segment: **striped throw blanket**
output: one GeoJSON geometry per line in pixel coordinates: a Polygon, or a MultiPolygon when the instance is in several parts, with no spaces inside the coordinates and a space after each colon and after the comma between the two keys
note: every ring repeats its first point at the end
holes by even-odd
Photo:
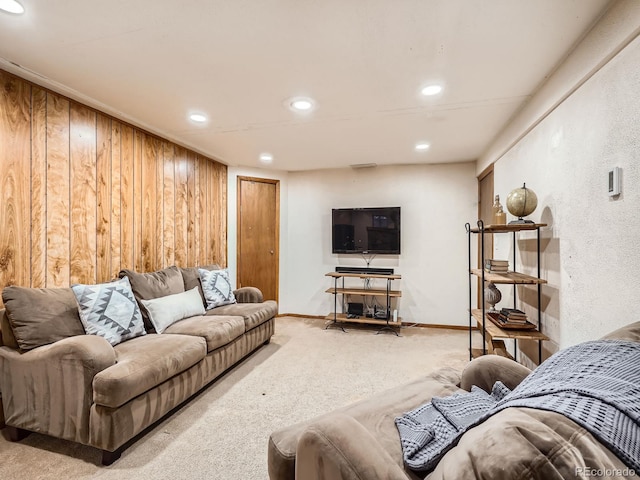
{"type": "Polygon", "coordinates": [[[502,410],[511,407],[526,407],[556,412],[564,415],[583,427],[612,451],[630,468],[640,473],[640,343],[617,340],[600,340],[580,344],[560,351],[541,364],[511,392],[498,381],[490,395],[475,386],[470,393],[460,393],[444,398],[433,397],[432,401],[397,418],[396,424],[400,434],[405,464],[415,471],[430,471],[448,450],[454,447],[464,432],[502,410]]]}

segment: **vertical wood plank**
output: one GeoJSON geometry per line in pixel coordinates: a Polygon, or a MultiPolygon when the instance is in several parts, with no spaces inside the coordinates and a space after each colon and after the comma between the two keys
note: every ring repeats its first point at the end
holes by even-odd
{"type": "Polygon", "coordinates": [[[97,226],[96,231],[97,235],[96,244],[96,278],[98,282],[104,282],[112,279],[112,269],[111,265],[112,255],[111,249],[112,245],[111,226],[113,205],[112,198],[113,191],[112,182],[112,130],[111,119],[103,115],[98,115],[96,132],[97,148],[96,168],[97,172],[97,226]]]}
{"type": "Polygon", "coordinates": [[[217,203],[217,198],[219,194],[219,186],[217,182],[217,171],[216,166],[213,162],[209,162],[210,166],[209,172],[210,194],[210,232],[210,237],[209,242],[211,255],[215,263],[221,265],[220,259],[218,257],[217,234],[218,230],[219,218],[218,212],[215,210],[217,203]]]}
{"type": "Polygon", "coordinates": [[[3,73],[0,77],[0,118],[0,197],[3,203],[0,212],[0,286],[15,284],[26,286],[30,284],[30,184],[30,158],[31,154],[30,133],[31,86],[3,73]]]}
{"type": "Polygon", "coordinates": [[[155,199],[156,205],[155,209],[156,213],[156,225],[155,223],[156,232],[155,237],[156,241],[154,257],[155,257],[155,265],[154,269],[161,269],[165,267],[164,258],[164,186],[163,182],[164,166],[164,141],[154,137],[154,142],[156,153],[154,163],[156,173],[155,177],[156,181],[156,195],[155,199]]]}
{"type": "Polygon", "coordinates": [[[69,101],[56,95],[47,94],[47,215],[47,287],[65,287],[70,285],[70,191],[69,176],[70,172],[69,151],[70,144],[69,135],[69,101]]]}
{"type": "Polygon", "coordinates": [[[46,137],[47,93],[43,89],[33,86],[32,91],[31,136],[31,288],[44,288],[46,284],[47,259],[46,255],[47,249],[47,237],[46,188],[47,176],[46,137]]]}
{"type": "Polygon", "coordinates": [[[219,230],[217,233],[218,238],[220,265],[226,268],[228,264],[227,251],[227,204],[228,200],[227,191],[228,186],[227,167],[224,165],[218,163],[220,196],[219,197],[219,202],[217,209],[220,215],[219,230]]]}
{"type": "Polygon", "coordinates": [[[208,262],[207,249],[207,237],[209,230],[209,215],[207,215],[209,188],[209,183],[207,179],[207,164],[209,163],[207,159],[199,156],[200,164],[200,173],[198,177],[200,180],[200,263],[205,266],[208,262]]]}
{"type": "Polygon", "coordinates": [[[70,158],[71,172],[71,236],[70,283],[96,283],[96,249],[97,241],[96,228],[97,224],[96,213],[97,202],[96,185],[96,112],[73,102],[70,107],[70,158]]]}
{"type": "Polygon", "coordinates": [[[156,224],[157,215],[156,192],[157,183],[156,174],[157,143],[153,137],[143,134],[142,139],[142,155],[143,159],[142,164],[142,241],[142,272],[150,272],[156,270],[156,243],[157,239],[156,224]]]}
{"type": "Polygon", "coordinates": [[[215,217],[215,226],[213,231],[214,239],[213,244],[214,254],[217,261],[222,267],[224,264],[224,259],[221,253],[220,237],[222,213],[223,212],[216,210],[220,208],[220,202],[222,194],[222,187],[220,183],[220,172],[218,163],[212,162],[213,168],[213,172],[212,181],[215,186],[215,191],[213,201],[213,205],[215,217]]]}
{"type": "Polygon", "coordinates": [[[202,197],[200,194],[200,159],[198,154],[195,154],[193,163],[194,181],[193,199],[194,203],[193,207],[194,211],[193,216],[193,221],[194,253],[194,265],[202,265],[200,254],[201,249],[200,246],[200,217],[202,210],[202,197]]]}
{"type": "Polygon", "coordinates": [[[195,216],[196,212],[195,203],[195,172],[196,158],[195,153],[191,151],[187,151],[187,253],[186,262],[187,266],[194,266],[197,264],[195,228],[195,216]]]}
{"type": "Polygon", "coordinates": [[[143,222],[143,214],[142,205],[144,192],[142,178],[143,148],[143,134],[139,131],[134,129],[134,157],[133,166],[134,198],[133,202],[134,210],[134,220],[133,224],[134,240],[134,269],[139,272],[144,272],[144,260],[145,254],[143,242],[142,226],[143,222]]]}
{"type": "Polygon", "coordinates": [[[217,191],[214,181],[214,176],[215,174],[212,161],[207,161],[207,224],[208,228],[207,233],[207,253],[208,263],[216,263],[220,265],[219,260],[216,256],[215,252],[216,234],[216,213],[214,209],[216,204],[215,199],[217,191]]]}
{"type": "Polygon", "coordinates": [[[112,119],[111,124],[111,214],[111,243],[110,247],[111,253],[110,269],[109,276],[111,279],[116,278],[121,268],[122,242],[121,204],[122,200],[121,181],[121,124],[117,121],[112,119]]]}
{"type": "Polygon", "coordinates": [[[187,162],[186,149],[180,147],[176,147],[176,178],[175,219],[175,260],[177,265],[183,267],[187,266],[187,222],[188,211],[187,196],[187,162]]]}
{"type": "Polygon", "coordinates": [[[175,200],[175,175],[174,152],[173,143],[165,142],[163,146],[163,177],[164,223],[163,228],[164,250],[163,254],[165,266],[173,265],[175,261],[175,234],[174,230],[175,226],[174,222],[175,200]]]}
{"type": "Polygon", "coordinates": [[[202,177],[204,188],[204,200],[203,198],[204,207],[202,213],[203,227],[204,229],[202,246],[203,250],[203,264],[209,264],[214,262],[210,253],[210,247],[209,243],[210,237],[211,213],[212,213],[210,209],[211,205],[210,196],[211,198],[211,187],[209,178],[210,176],[210,163],[207,159],[203,159],[202,167],[203,165],[202,177]]]}
{"type": "Polygon", "coordinates": [[[121,198],[121,269],[135,269],[137,265],[135,257],[137,251],[135,232],[136,210],[135,179],[135,135],[134,131],[131,127],[121,124],[121,198]]]}

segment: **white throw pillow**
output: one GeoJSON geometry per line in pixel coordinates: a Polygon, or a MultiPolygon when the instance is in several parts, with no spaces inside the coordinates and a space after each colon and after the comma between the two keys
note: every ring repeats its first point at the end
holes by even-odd
{"type": "Polygon", "coordinates": [[[198,271],[200,278],[205,299],[207,303],[207,310],[220,306],[235,303],[236,301],[230,281],[227,269],[215,270],[211,271],[199,268],[198,271]]]}
{"type": "Polygon", "coordinates": [[[80,318],[86,333],[104,337],[114,346],[123,341],[146,334],[140,310],[135,298],[128,277],[107,283],[90,285],[78,284],[71,287],[78,304],[80,318]]]}
{"type": "Polygon", "coordinates": [[[196,286],[192,290],[148,300],[140,300],[148,312],[149,318],[157,333],[163,333],[164,330],[177,321],[190,317],[205,314],[205,311],[200,294],[196,286]]]}

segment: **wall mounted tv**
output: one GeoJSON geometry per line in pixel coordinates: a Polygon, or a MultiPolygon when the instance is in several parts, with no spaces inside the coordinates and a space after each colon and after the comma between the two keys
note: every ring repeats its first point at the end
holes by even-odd
{"type": "Polygon", "coordinates": [[[379,208],[346,208],[332,209],[332,252],[336,254],[342,253],[379,254],[401,254],[400,207],[381,207],[379,208]]]}

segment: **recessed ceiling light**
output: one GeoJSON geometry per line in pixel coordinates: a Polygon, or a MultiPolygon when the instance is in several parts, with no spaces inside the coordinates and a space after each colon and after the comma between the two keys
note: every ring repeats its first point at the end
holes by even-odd
{"type": "Polygon", "coordinates": [[[271,163],[273,160],[273,155],[265,152],[266,153],[261,153],[259,156],[260,161],[264,163],[271,163]]]}
{"type": "Polygon", "coordinates": [[[194,114],[190,114],[189,118],[193,121],[199,123],[203,123],[207,121],[207,116],[203,114],[199,113],[192,113],[194,114]]]}
{"type": "Polygon", "coordinates": [[[431,85],[425,86],[421,91],[422,95],[427,96],[431,96],[439,94],[442,90],[443,88],[441,85],[437,84],[433,84],[431,85]]]}
{"type": "Polygon", "coordinates": [[[415,145],[415,150],[418,151],[424,151],[429,149],[430,148],[430,144],[425,142],[420,142],[415,145]]]}
{"type": "Polygon", "coordinates": [[[14,0],[0,0],[0,10],[10,13],[17,14],[21,14],[24,12],[24,8],[18,1],[14,0]]]}
{"type": "Polygon", "coordinates": [[[289,106],[293,111],[305,113],[311,111],[315,107],[315,103],[313,99],[305,97],[296,97],[289,100],[289,106]]]}

